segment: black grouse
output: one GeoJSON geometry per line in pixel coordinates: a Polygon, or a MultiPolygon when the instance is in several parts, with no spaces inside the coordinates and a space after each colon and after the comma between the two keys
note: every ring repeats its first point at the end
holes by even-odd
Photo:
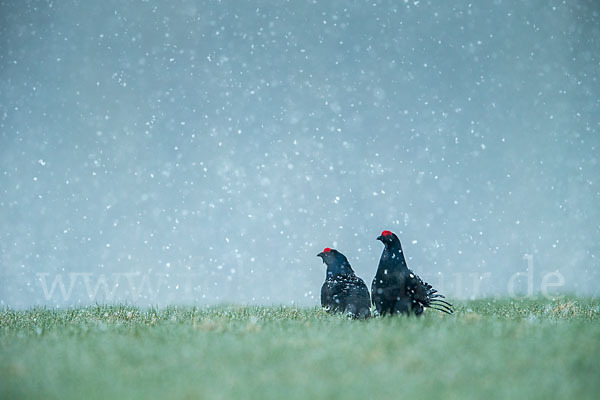
{"type": "Polygon", "coordinates": [[[436,292],[431,285],[425,282],[411,270],[407,266],[399,238],[393,233],[386,230],[378,238],[385,246],[379,264],[377,272],[373,280],[371,289],[372,301],[380,315],[393,314],[399,313],[421,315],[425,308],[432,308],[448,314],[453,313],[452,304],[442,299],[446,297],[436,292]]]}
{"type": "Polygon", "coordinates": [[[371,316],[370,307],[371,307],[368,288],[363,280],[356,276],[347,258],[341,253],[334,249],[326,248],[321,253],[317,254],[327,266],[326,279],[321,289],[321,305],[330,312],[342,312],[354,318],[367,318],[371,316]]]}

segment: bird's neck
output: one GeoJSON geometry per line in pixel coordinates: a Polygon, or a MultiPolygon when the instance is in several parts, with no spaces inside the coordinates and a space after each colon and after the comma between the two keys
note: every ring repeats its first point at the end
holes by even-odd
{"type": "Polygon", "coordinates": [[[344,263],[340,263],[342,264],[328,265],[327,270],[327,277],[333,277],[343,275],[350,275],[354,273],[352,269],[349,265],[349,264],[344,263]]]}

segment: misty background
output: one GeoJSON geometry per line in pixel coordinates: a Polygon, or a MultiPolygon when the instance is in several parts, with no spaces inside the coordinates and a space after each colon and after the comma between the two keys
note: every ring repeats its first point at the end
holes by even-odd
{"type": "Polygon", "coordinates": [[[516,272],[532,274],[515,279],[516,293],[540,292],[543,276],[555,272],[550,282],[565,283],[548,291],[598,297],[600,241],[600,3],[593,1],[544,1],[444,2],[422,1],[128,1],[16,1],[0,1],[0,306],[65,305],[123,302],[142,305],[239,303],[317,305],[326,268],[315,255],[325,247],[335,247],[347,256],[358,275],[370,285],[383,247],[374,239],[386,228],[400,235],[410,268],[452,298],[508,296],[507,284],[516,272]]]}

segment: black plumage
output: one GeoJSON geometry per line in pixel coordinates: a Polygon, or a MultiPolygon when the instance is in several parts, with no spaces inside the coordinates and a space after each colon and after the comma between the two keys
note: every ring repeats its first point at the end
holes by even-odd
{"type": "Polygon", "coordinates": [[[401,313],[418,315],[422,314],[425,308],[432,308],[449,314],[453,313],[452,304],[444,300],[444,296],[440,294],[429,284],[424,281],[407,267],[406,262],[399,238],[394,233],[384,230],[378,238],[385,246],[379,264],[377,272],[373,280],[371,289],[372,301],[380,315],[401,313]]]}
{"type": "Polygon", "coordinates": [[[355,274],[347,258],[341,253],[334,249],[326,248],[316,256],[321,257],[327,266],[326,279],[321,289],[321,305],[330,312],[342,312],[354,318],[367,318],[371,316],[370,308],[371,306],[369,292],[367,286],[364,281],[355,274]]]}

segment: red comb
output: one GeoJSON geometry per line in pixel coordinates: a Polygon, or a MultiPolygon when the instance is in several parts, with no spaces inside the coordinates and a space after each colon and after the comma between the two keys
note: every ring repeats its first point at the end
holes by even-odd
{"type": "Polygon", "coordinates": [[[331,248],[326,248],[322,251],[325,253],[327,253],[331,251],[331,248]]]}
{"type": "Polygon", "coordinates": [[[387,230],[385,230],[380,234],[383,236],[387,236],[392,235],[392,232],[387,230]]]}

